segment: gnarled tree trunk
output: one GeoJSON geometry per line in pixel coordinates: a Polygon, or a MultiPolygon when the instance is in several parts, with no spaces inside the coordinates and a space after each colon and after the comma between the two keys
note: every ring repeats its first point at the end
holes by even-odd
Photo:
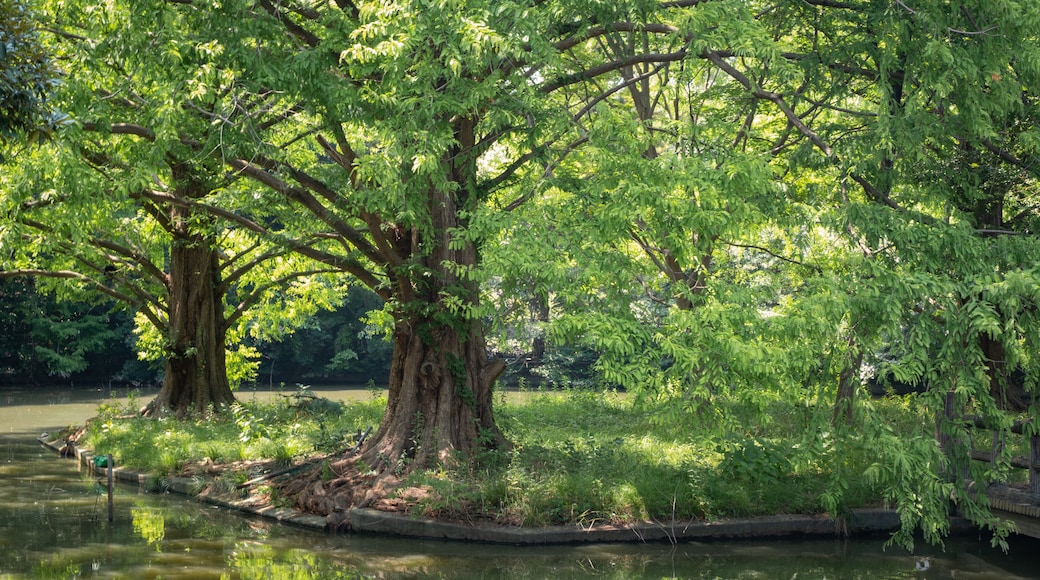
{"type": "Polygon", "coordinates": [[[460,458],[471,458],[481,450],[507,447],[507,442],[495,423],[492,410],[492,385],[506,366],[502,361],[488,359],[479,321],[473,321],[464,333],[426,321],[399,321],[394,334],[394,347],[389,386],[388,405],[379,429],[366,447],[363,457],[368,464],[385,471],[400,472],[415,466],[452,463],[460,458]]]}
{"type": "MultiPolygon", "coordinates": [[[[480,260],[475,243],[453,239],[454,232],[465,230],[467,224],[459,207],[465,207],[472,190],[465,186],[452,193],[430,186],[427,203],[432,227],[424,237],[415,229],[397,240],[422,267],[420,276],[414,268],[401,269],[396,280],[398,302],[387,408],[379,429],[361,453],[365,462],[385,473],[397,473],[438,463],[449,464],[458,459],[467,460],[476,456],[480,450],[504,448],[509,445],[495,422],[492,410],[492,387],[506,365],[501,360],[489,359],[482,322],[475,313],[480,298],[477,282],[457,274],[475,269],[480,260]]],[[[458,183],[471,183],[464,169],[457,168],[453,179],[458,183]]]]}
{"type": "Polygon", "coordinates": [[[214,245],[202,236],[177,237],[171,247],[168,279],[169,295],[169,317],[167,354],[163,384],[160,393],[145,409],[145,414],[171,412],[180,418],[193,412],[207,413],[211,410],[218,410],[235,402],[227,377],[225,353],[225,330],[222,295],[220,289],[218,256],[214,245]]]}

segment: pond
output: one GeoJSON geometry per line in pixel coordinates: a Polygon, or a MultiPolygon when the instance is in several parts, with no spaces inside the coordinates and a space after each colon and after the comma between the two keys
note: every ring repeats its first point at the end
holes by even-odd
{"type": "MultiPolygon", "coordinates": [[[[107,392],[31,388],[0,391],[0,578],[74,578],[103,577],[163,578],[580,578],[597,577],[608,578],[1031,578],[1040,577],[1035,557],[1040,541],[1015,536],[1008,556],[990,547],[984,538],[953,537],[944,551],[922,545],[916,556],[894,548],[882,550],[883,538],[694,542],[671,544],[621,544],[533,547],[517,547],[351,535],[333,536],[232,513],[173,495],[143,493],[130,485],[116,488],[114,522],[108,523],[105,489],[70,460],[62,460],[35,442],[41,431],[52,430],[88,419],[107,392]]],[[[364,389],[319,390],[336,401],[370,396],[364,389]]]]}

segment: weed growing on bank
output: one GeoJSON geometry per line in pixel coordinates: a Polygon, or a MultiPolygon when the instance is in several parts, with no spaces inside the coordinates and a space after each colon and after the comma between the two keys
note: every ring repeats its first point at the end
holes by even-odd
{"type": "MultiPolygon", "coordinates": [[[[829,410],[802,403],[758,399],[754,402],[718,399],[677,421],[645,406],[637,407],[624,395],[577,390],[528,392],[500,399],[495,412],[500,425],[514,446],[510,452],[489,452],[475,461],[414,473],[403,485],[426,487],[430,492],[412,508],[416,514],[466,521],[485,521],[528,526],[574,523],[589,525],[639,520],[710,519],[784,513],[833,513],[882,503],[882,497],[862,475],[878,458],[872,439],[847,432],[840,438],[831,431],[829,410]]],[[[175,473],[187,463],[275,460],[286,464],[351,448],[356,432],[378,424],[386,404],[384,396],[346,405],[309,397],[285,396],[271,403],[243,402],[224,416],[188,421],[131,417],[127,407],[104,405],[90,425],[84,444],[100,453],[114,453],[118,465],[164,474],[175,473]]],[[[929,422],[908,403],[896,399],[866,402],[875,418],[897,432],[913,433],[929,422]]]]}

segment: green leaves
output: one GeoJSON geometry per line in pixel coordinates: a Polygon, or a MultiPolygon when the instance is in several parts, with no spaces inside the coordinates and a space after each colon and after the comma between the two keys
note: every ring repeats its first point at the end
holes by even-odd
{"type": "MultiPolygon", "coordinates": [[[[46,102],[52,90],[59,82],[59,73],[37,31],[36,14],[29,9],[28,3],[20,0],[11,0],[0,5],[0,144],[5,145],[16,136],[27,135],[33,140],[38,140],[50,134],[61,120],[61,116],[50,112],[46,102]]],[[[0,161],[6,158],[0,154],[0,161]]]]}

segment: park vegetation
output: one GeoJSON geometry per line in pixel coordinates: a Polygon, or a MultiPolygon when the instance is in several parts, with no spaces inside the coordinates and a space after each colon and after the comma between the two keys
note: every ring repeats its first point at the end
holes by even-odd
{"type": "MultiPolygon", "coordinates": [[[[655,420],[656,409],[641,405],[622,393],[574,389],[523,389],[497,395],[496,408],[505,432],[514,447],[510,454],[491,453],[474,462],[458,462],[403,477],[396,492],[377,499],[370,506],[455,521],[529,526],[619,524],[644,521],[669,522],[694,518],[712,520],[770,514],[834,512],[846,525],[855,524],[851,509],[895,505],[872,476],[862,477],[875,462],[877,446],[901,446],[900,434],[912,432],[926,417],[902,400],[888,399],[870,405],[893,431],[871,430],[853,444],[840,444],[830,436],[820,437],[821,425],[831,421],[827,408],[765,398],[755,401],[721,400],[717,423],[692,414],[675,424],[655,420]],[[834,496],[839,485],[843,496],[838,504],[834,496]],[[763,411],[773,419],[762,421],[763,411]]],[[[116,463],[153,474],[161,482],[172,475],[199,479],[206,492],[234,501],[258,496],[275,506],[300,507],[325,515],[332,512],[337,496],[301,494],[299,488],[313,486],[313,480],[256,477],[306,464],[317,481],[333,482],[342,468],[341,453],[355,446],[357,438],[377,424],[386,407],[386,392],[372,388],[370,397],[343,405],[319,398],[307,388],[286,389],[268,401],[248,397],[217,420],[198,418],[179,423],[172,417],[157,420],[134,416],[137,400],[106,402],[80,441],[91,449],[113,451],[116,463]]]]}
{"type": "MultiPolygon", "coordinates": [[[[361,285],[382,301],[367,321],[383,329],[391,346],[386,406],[372,436],[336,469],[376,474],[375,487],[508,461],[530,447],[516,423],[544,420],[495,404],[494,390],[507,368],[585,356],[598,389],[624,389],[640,429],[706,445],[695,433],[714,433],[717,447],[797,465],[806,446],[825,446],[833,457],[815,505],[838,514],[857,497],[861,478],[900,510],[904,544],[918,528],[933,542],[944,534],[951,501],[978,525],[1007,534],[964,480],[1007,480],[1011,449],[1004,445],[991,469],[969,462],[969,413],[1006,436],[1021,413],[1035,416],[1040,360],[1038,203],[1040,4],[1011,1],[661,0],[167,1],[39,1],[37,36],[63,74],[47,98],[67,118],[47,143],[15,142],[0,180],[0,277],[34,276],[38,287],[69,301],[104,295],[133,313],[142,353],[164,364],[162,390],[145,414],[192,420],[241,408],[230,388],[255,372],[258,356],[250,341],[282,339],[361,285]],[[867,381],[913,389],[905,431],[861,396],[867,381]],[[754,439],[779,410],[792,419],[771,442],[754,439]]],[[[707,512],[690,503],[676,509],[696,516],[707,512]]]]}

